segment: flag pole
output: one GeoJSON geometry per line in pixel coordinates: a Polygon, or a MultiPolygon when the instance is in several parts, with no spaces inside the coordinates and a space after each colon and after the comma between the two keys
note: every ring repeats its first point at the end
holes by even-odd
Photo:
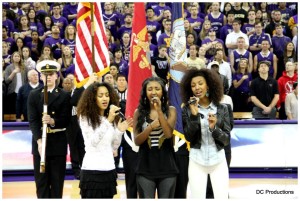
{"type": "Polygon", "coordinates": [[[93,72],[96,72],[95,65],[95,52],[94,37],[94,30],[95,32],[94,27],[94,3],[92,3],[94,2],[90,3],[91,13],[91,38],[92,42],[91,40],[92,50],[92,66],[93,72]]]}

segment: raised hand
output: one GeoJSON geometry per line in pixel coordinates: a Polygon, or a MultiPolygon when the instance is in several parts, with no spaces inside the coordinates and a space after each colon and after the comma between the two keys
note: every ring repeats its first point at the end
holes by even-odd
{"type": "Polygon", "coordinates": [[[126,131],[128,128],[129,126],[130,128],[133,124],[133,118],[130,117],[128,118],[124,121],[123,121],[120,119],[117,125],[117,128],[122,132],[126,131]]]}

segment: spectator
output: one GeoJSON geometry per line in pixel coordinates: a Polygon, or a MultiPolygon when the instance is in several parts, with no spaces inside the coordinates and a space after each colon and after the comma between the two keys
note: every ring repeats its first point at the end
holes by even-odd
{"type": "Polygon", "coordinates": [[[214,55],[216,50],[216,43],[218,42],[222,43],[223,47],[224,46],[224,42],[216,37],[216,30],[215,32],[214,28],[210,28],[208,37],[202,41],[202,45],[206,50],[206,58],[210,60],[214,55]]]}
{"type": "Polygon", "coordinates": [[[252,81],[251,84],[250,88],[251,100],[254,104],[254,106],[252,112],[253,118],[258,119],[263,118],[272,119],[276,119],[276,107],[275,107],[279,99],[279,97],[278,84],[276,80],[270,76],[269,75],[269,70],[270,66],[269,62],[263,61],[261,61],[258,66],[258,68],[259,76],[252,81]]]}
{"type": "Polygon", "coordinates": [[[43,47],[40,58],[39,59],[37,62],[38,63],[44,60],[55,60],[56,62],[56,59],[54,59],[53,54],[51,50],[51,47],[49,46],[43,46],[43,47]]]}
{"type": "Polygon", "coordinates": [[[42,25],[41,23],[37,21],[36,15],[36,11],[32,8],[30,9],[29,10],[27,15],[29,22],[31,32],[32,31],[38,31],[42,25]]]}
{"type": "Polygon", "coordinates": [[[298,82],[294,82],[293,86],[293,90],[294,89],[292,93],[287,94],[285,101],[285,109],[288,121],[289,120],[298,120],[298,82]]]}
{"type": "Polygon", "coordinates": [[[151,62],[152,70],[152,75],[156,77],[160,77],[164,82],[165,84],[169,81],[167,81],[167,77],[169,70],[169,61],[168,63],[169,57],[167,51],[167,47],[164,45],[160,45],[158,49],[159,53],[157,57],[153,58],[152,58],[151,62]]]}
{"type": "Polygon", "coordinates": [[[270,43],[269,45],[269,40],[263,40],[261,43],[262,50],[254,57],[253,68],[253,76],[254,78],[257,77],[256,72],[257,72],[258,64],[262,61],[268,61],[269,63],[269,67],[268,71],[269,75],[275,79],[276,79],[277,71],[277,58],[275,54],[270,51],[269,52],[270,43]]]}
{"type": "Polygon", "coordinates": [[[261,20],[260,20],[262,23],[264,29],[269,23],[270,25],[271,19],[270,13],[267,9],[267,2],[262,2],[260,3],[259,4],[259,5],[261,13],[261,20]]]}
{"type": "Polygon", "coordinates": [[[117,46],[115,43],[115,40],[111,33],[109,29],[106,28],[106,36],[108,43],[108,47],[110,52],[114,52],[117,46]]]}
{"type": "Polygon", "coordinates": [[[11,37],[13,36],[12,34],[15,30],[14,26],[14,22],[11,20],[7,18],[7,10],[3,8],[2,9],[2,30],[4,26],[6,30],[6,35],[7,37],[11,37]]]}
{"type": "Polygon", "coordinates": [[[130,55],[130,33],[126,32],[124,32],[122,36],[122,38],[120,42],[120,47],[122,51],[122,55],[124,60],[128,63],[129,63],[130,55]]]}
{"type": "Polygon", "coordinates": [[[158,55],[158,50],[157,46],[151,43],[152,39],[152,36],[149,32],[148,35],[148,41],[150,45],[149,44],[150,54],[151,59],[153,57],[157,57],[158,55]]]}
{"type": "Polygon", "coordinates": [[[237,40],[237,49],[233,50],[230,56],[230,61],[232,73],[235,73],[238,68],[238,66],[240,59],[245,58],[247,59],[249,63],[248,64],[248,68],[250,69],[247,69],[249,73],[251,73],[253,69],[253,60],[252,53],[248,51],[248,50],[244,48],[245,46],[245,40],[243,37],[239,37],[237,40]]]}
{"type": "MultiPolygon", "coordinates": [[[[3,41],[2,42],[2,58],[5,65],[6,66],[10,64],[11,62],[11,56],[12,55],[8,54],[8,43],[3,41]]],[[[4,70],[6,69],[1,69],[4,70]]]]}
{"type": "Polygon", "coordinates": [[[292,36],[291,30],[290,29],[287,24],[281,21],[281,12],[279,10],[275,10],[274,13],[274,20],[270,22],[270,24],[266,26],[265,31],[265,33],[267,33],[272,37],[276,35],[276,30],[275,32],[276,26],[277,25],[281,25],[281,26],[283,30],[283,35],[291,38],[292,36]]]}
{"type": "Polygon", "coordinates": [[[74,87],[74,85],[71,79],[69,78],[64,78],[62,84],[63,90],[69,93],[71,93],[74,87]]]}
{"type": "Polygon", "coordinates": [[[191,46],[190,47],[189,56],[186,61],[188,69],[195,68],[199,69],[204,68],[206,68],[205,63],[205,61],[204,60],[199,58],[198,56],[197,58],[197,54],[199,51],[199,47],[197,45],[193,45],[191,46]]]}
{"type": "Polygon", "coordinates": [[[255,10],[251,10],[247,11],[248,13],[248,23],[245,23],[242,27],[242,29],[241,29],[243,33],[245,33],[248,37],[253,34],[255,33],[255,27],[254,29],[255,24],[256,14],[255,10]]]}
{"type": "Polygon", "coordinates": [[[211,62],[209,65],[211,70],[217,73],[221,81],[223,88],[223,94],[228,94],[229,90],[228,79],[226,78],[227,77],[219,73],[219,62],[215,61],[211,62]]]}
{"type": "Polygon", "coordinates": [[[278,80],[279,97],[279,101],[277,102],[277,106],[279,113],[279,119],[285,119],[287,118],[285,110],[285,103],[286,95],[293,92],[293,83],[298,81],[298,74],[295,74],[295,66],[293,62],[288,61],[285,66],[285,70],[282,75],[278,80]]]}
{"type": "Polygon", "coordinates": [[[17,38],[21,38],[26,43],[31,41],[31,33],[30,24],[27,16],[26,15],[21,15],[18,21],[18,25],[17,28],[14,33],[14,39],[17,40],[17,38]]]}
{"type": "Polygon", "coordinates": [[[24,40],[20,37],[19,36],[16,40],[16,42],[14,46],[13,45],[12,50],[13,52],[17,51],[21,54],[22,53],[22,49],[24,46],[24,40]]]}
{"type": "Polygon", "coordinates": [[[252,111],[252,106],[250,98],[250,87],[252,79],[251,73],[248,71],[249,67],[249,63],[248,59],[242,58],[239,62],[237,70],[233,75],[233,91],[231,95],[231,96],[233,100],[234,107],[233,111],[238,112],[248,112],[252,111]]]}
{"type": "Polygon", "coordinates": [[[115,63],[119,65],[119,73],[125,75],[127,79],[128,75],[128,67],[129,69],[127,61],[126,62],[123,58],[123,54],[121,49],[120,48],[116,48],[114,54],[114,59],[113,63],[115,63]]]}
{"type": "Polygon", "coordinates": [[[186,19],[190,22],[190,24],[193,29],[197,34],[197,35],[199,34],[201,30],[202,24],[205,21],[198,16],[198,12],[199,12],[197,7],[194,5],[192,5],[191,8],[191,17],[186,19]]]}
{"type": "Polygon", "coordinates": [[[154,9],[150,7],[149,6],[146,10],[147,19],[146,21],[148,33],[150,33],[152,37],[151,44],[152,42],[155,46],[157,43],[156,33],[161,29],[159,28],[161,27],[160,23],[159,23],[155,20],[155,16],[154,9]]]}
{"type": "Polygon", "coordinates": [[[62,57],[57,60],[59,61],[57,61],[61,66],[60,74],[61,82],[66,76],[66,75],[70,74],[74,74],[75,70],[75,66],[74,59],[72,56],[72,54],[71,50],[69,46],[65,46],[63,49],[62,57]]]}
{"type": "Polygon", "coordinates": [[[278,9],[281,13],[281,21],[285,23],[288,23],[289,18],[293,16],[293,12],[288,8],[287,7],[287,3],[285,2],[278,2],[278,9]]]}
{"type": "Polygon", "coordinates": [[[230,55],[233,50],[237,48],[237,38],[242,37],[245,39],[245,49],[248,49],[249,45],[249,40],[247,35],[243,33],[240,29],[241,29],[241,22],[239,20],[235,19],[233,22],[232,26],[233,28],[233,32],[229,33],[226,38],[226,43],[225,41],[226,46],[228,49],[228,55],[230,55]]]}
{"type": "Polygon", "coordinates": [[[158,47],[162,45],[162,44],[166,45],[168,49],[169,49],[171,41],[171,31],[172,21],[169,19],[167,19],[163,25],[164,27],[164,33],[161,34],[158,39],[158,47]]]}
{"type": "Polygon", "coordinates": [[[263,32],[263,23],[259,21],[255,23],[255,28],[254,26],[255,32],[255,33],[249,36],[249,50],[252,54],[253,58],[259,52],[260,52],[262,48],[261,46],[262,40],[268,40],[270,45],[271,44],[272,44],[271,40],[271,36],[268,34],[263,32]]]}
{"type": "Polygon", "coordinates": [[[21,86],[18,92],[16,100],[16,120],[17,122],[21,122],[22,120],[21,116],[23,116],[23,121],[27,122],[28,121],[27,108],[27,100],[30,92],[34,89],[41,87],[41,83],[40,85],[39,80],[38,72],[34,69],[32,69],[28,71],[27,75],[28,79],[28,83],[25,84],[21,86]]]}
{"type": "Polygon", "coordinates": [[[232,11],[233,9],[233,7],[231,3],[230,2],[226,2],[224,5],[224,8],[222,12],[223,12],[226,17],[228,17],[229,11],[232,11]]]}
{"type": "Polygon", "coordinates": [[[3,26],[2,27],[2,41],[7,43],[8,49],[8,54],[11,54],[13,52],[12,47],[16,46],[15,41],[14,39],[8,36],[7,27],[3,26]]]}
{"type": "Polygon", "coordinates": [[[109,71],[108,73],[106,73],[103,77],[103,81],[111,85],[111,86],[114,90],[116,87],[116,83],[113,77],[110,73],[109,71]]]}
{"type": "Polygon", "coordinates": [[[26,69],[28,70],[35,69],[36,67],[36,62],[32,60],[31,56],[31,52],[29,48],[25,46],[22,49],[22,59],[24,63],[26,69]]]}
{"type": "Polygon", "coordinates": [[[27,43],[26,46],[29,47],[29,48],[31,52],[31,57],[36,63],[39,58],[41,54],[43,46],[43,42],[39,39],[38,33],[37,31],[33,31],[31,32],[32,40],[32,41],[27,43]]]}
{"type": "Polygon", "coordinates": [[[232,24],[234,20],[234,15],[233,11],[229,11],[227,15],[227,22],[220,30],[220,38],[223,42],[226,41],[226,36],[233,31],[232,24]]]}
{"type": "Polygon", "coordinates": [[[196,44],[196,39],[192,33],[188,33],[186,36],[186,49],[187,55],[189,52],[190,46],[196,44]]]}
{"type": "Polygon", "coordinates": [[[110,73],[113,77],[116,83],[117,79],[117,76],[119,72],[119,65],[115,63],[111,63],[113,64],[110,64],[110,73]]]}
{"type": "Polygon", "coordinates": [[[233,9],[235,16],[235,20],[239,20],[241,25],[241,26],[245,24],[246,22],[247,24],[247,18],[248,14],[247,11],[244,10],[241,6],[241,2],[234,2],[233,9]]]}
{"type": "Polygon", "coordinates": [[[4,80],[7,85],[8,85],[6,98],[2,101],[4,101],[3,112],[5,114],[15,114],[16,112],[16,108],[15,106],[17,94],[21,86],[27,83],[28,81],[27,74],[28,70],[26,69],[22,60],[21,55],[19,52],[14,52],[11,57],[11,64],[7,66],[4,72],[4,80]]]}
{"type": "Polygon", "coordinates": [[[218,2],[213,2],[212,5],[212,12],[208,14],[205,18],[206,19],[210,20],[212,28],[214,28],[214,29],[216,33],[216,37],[219,38],[220,38],[220,31],[221,27],[225,25],[227,22],[226,16],[222,13],[220,11],[220,3],[218,2]]]}
{"type": "MultiPolygon", "coordinates": [[[[53,10],[52,9],[53,14],[51,18],[52,18],[54,25],[57,25],[59,29],[59,37],[64,38],[64,30],[65,30],[67,25],[69,24],[68,21],[65,17],[61,16],[61,10],[60,3],[54,3],[52,8],[53,10]]],[[[53,38],[53,31],[51,26],[52,36],[53,38]]]]}
{"type": "Polygon", "coordinates": [[[209,61],[210,60],[206,59],[205,54],[206,56],[206,51],[204,47],[201,46],[199,49],[199,50],[198,54],[200,59],[204,61],[205,67],[206,67],[209,61]]]}
{"type": "Polygon", "coordinates": [[[117,39],[120,41],[122,37],[123,37],[125,32],[127,32],[129,35],[130,37],[132,30],[132,15],[130,14],[125,14],[124,17],[124,23],[125,21],[124,25],[123,25],[118,29],[117,34],[117,39]]]}
{"type": "MultiPolygon", "coordinates": [[[[223,50],[219,48],[220,49],[217,49],[214,56],[214,60],[212,61],[217,61],[219,64],[219,73],[225,76],[226,76],[227,80],[228,80],[228,84],[229,88],[231,87],[232,83],[232,74],[231,70],[230,65],[229,63],[223,60],[224,51],[223,50]]],[[[212,62],[208,64],[207,68],[210,69],[211,67],[212,62]]]]}
{"type": "Polygon", "coordinates": [[[60,58],[62,53],[61,46],[62,45],[60,35],[60,30],[58,26],[59,25],[53,25],[51,28],[51,37],[46,38],[44,42],[44,46],[50,46],[51,48],[52,53],[53,51],[53,56],[56,60],[60,58]]]}
{"type": "Polygon", "coordinates": [[[78,3],[76,2],[69,2],[71,3],[66,3],[64,6],[62,13],[63,17],[65,17],[67,19],[69,24],[75,19],[77,18],[77,13],[78,3]]]}
{"type": "Polygon", "coordinates": [[[203,23],[202,28],[201,26],[201,30],[199,34],[200,41],[202,44],[202,41],[209,37],[209,34],[211,27],[212,29],[211,22],[210,20],[205,20],[203,23]]]}
{"type": "Polygon", "coordinates": [[[120,22],[118,16],[113,10],[112,3],[108,2],[105,2],[104,5],[104,12],[102,13],[104,22],[106,28],[109,29],[114,38],[117,39],[117,26],[118,28],[120,26],[120,22]]]}
{"type": "Polygon", "coordinates": [[[62,51],[66,45],[67,46],[70,48],[73,59],[75,56],[75,50],[76,42],[75,44],[76,34],[76,28],[71,24],[67,25],[67,26],[65,30],[65,37],[66,38],[62,39],[61,44],[62,42],[61,47],[62,51]]]}
{"type": "Polygon", "coordinates": [[[276,25],[276,36],[275,34],[272,38],[273,52],[277,57],[278,59],[278,65],[282,65],[278,67],[280,68],[279,72],[280,74],[277,74],[276,80],[277,79],[283,74],[280,73],[282,73],[285,64],[283,63],[284,57],[284,52],[287,45],[287,43],[292,42],[290,38],[286,36],[283,35],[283,30],[281,25],[280,24],[276,25]]]}
{"type": "Polygon", "coordinates": [[[42,21],[41,23],[42,25],[38,31],[39,33],[39,37],[41,41],[43,41],[47,38],[51,37],[51,29],[54,24],[54,23],[51,17],[49,16],[45,16],[42,21]]]}

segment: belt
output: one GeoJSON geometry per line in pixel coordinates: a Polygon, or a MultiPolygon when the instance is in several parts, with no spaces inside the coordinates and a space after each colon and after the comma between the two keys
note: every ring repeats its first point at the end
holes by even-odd
{"type": "Polygon", "coordinates": [[[66,130],[66,128],[56,129],[52,129],[48,127],[47,128],[47,133],[54,133],[61,132],[66,130]]]}

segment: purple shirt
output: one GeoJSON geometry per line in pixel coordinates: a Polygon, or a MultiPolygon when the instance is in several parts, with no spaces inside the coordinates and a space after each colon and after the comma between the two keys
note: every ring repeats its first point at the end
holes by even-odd
{"type": "MultiPolygon", "coordinates": [[[[51,47],[52,48],[58,43],[62,44],[61,43],[61,38],[55,39],[52,37],[48,37],[50,38],[46,38],[44,42],[44,46],[46,46],[46,45],[51,47]]],[[[53,50],[52,49],[53,55],[53,56],[56,60],[60,58],[61,58],[62,54],[61,48],[57,47],[53,50]]]]}
{"type": "Polygon", "coordinates": [[[126,32],[128,32],[130,35],[131,36],[132,31],[132,27],[128,27],[130,28],[123,26],[121,27],[120,27],[117,33],[117,37],[120,41],[122,37],[122,35],[126,32]]]}
{"type": "Polygon", "coordinates": [[[285,36],[282,37],[274,36],[273,35],[272,39],[273,53],[274,51],[275,55],[279,58],[283,57],[284,49],[287,43],[292,41],[291,40],[289,37],[285,36]]]}
{"type": "Polygon", "coordinates": [[[233,31],[232,25],[227,24],[223,26],[220,30],[220,38],[222,41],[226,41],[226,36],[233,31]]]}
{"type": "Polygon", "coordinates": [[[60,28],[60,37],[63,38],[64,38],[64,32],[67,25],[69,24],[67,19],[65,17],[61,16],[57,19],[53,16],[51,17],[52,19],[54,24],[58,25],[60,28]],[[62,24],[62,26],[59,25],[62,24]]]}
{"type": "Polygon", "coordinates": [[[111,32],[111,34],[115,37],[113,38],[117,38],[117,27],[119,24],[119,19],[117,14],[115,13],[109,14],[105,14],[105,12],[102,13],[102,14],[105,26],[105,28],[109,29],[111,32]],[[115,23],[115,25],[107,25],[108,20],[109,21],[114,21],[115,23]]]}
{"type": "Polygon", "coordinates": [[[248,59],[249,62],[250,53],[247,49],[244,54],[242,54],[238,53],[236,49],[234,51],[233,49],[234,63],[234,69],[236,70],[238,69],[238,65],[240,61],[241,58],[245,58],[248,59]]]}
{"type": "Polygon", "coordinates": [[[75,40],[62,39],[61,42],[63,45],[68,46],[69,46],[72,54],[73,59],[75,56],[75,46],[76,48],[75,40]]]}
{"type": "Polygon", "coordinates": [[[242,32],[246,34],[249,32],[254,31],[254,26],[256,25],[252,24],[254,25],[250,24],[246,23],[248,24],[244,24],[241,29],[242,32]]]}
{"type": "Polygon", "coordinates": [[[159,23],[156,21],[151,21],[147,20],[146,22],[147,26],[146,24],[147,28],[149,34],[150,33],[152,37],[151,43],[156,44],[157,44],[157,41],[156,34],[161,27],[160,23],[159,23]],[[155,31],[149,31],[149,29],[155,29],[155,31]]]}
{"type": "Polygon", "coordinates": [[[9,20],[11,19],[7,19],[4,21],[2,21],[2,26],[8,27],[7,28],[7,32],[8,36],[12,36],[12,34],[15,30],[13,21],[9,20]]]}
{"type": "Polygon", "coordinates": [[[216,18],[213,17],[211,13],[207,15],[209,20],[211,21],[211,25],[214,29],[216,32],[216,33],[218,37],[220,33],[219,33],[221,28],[222,28],[224,21],[224,14],[220,13],[220,15],[216,18]]]}
{"type": "Polygon", "coordinates": [[[68,16],[69,15],[77,14],[77,12],[78,4],[72,5],[69,3],[65,3],[67,4],[63,7],[63,11],[62,15],[67,19],[70,24],[72,20],[71,18],[69,21],[68,16]]]}
{"type": "Polygon", "coordinates": [[[167,47],[168,48],[170,47],[171,39],[172,38],[165,33],[162,33],[159,37],[157,46],[159,47],[160,46],[163,44],[165,44],[167,47]]]}
{"type": "Polygon", "coordinates": [[[2,41],[6,42],[8,45],[8,54],[12,54],[13,53],[11,47],[13,47],[16,43],[14,39],[10,37],[6,38],[8,39],[2,40],[2,41]]]}
{"type": "Polygon", "coordinates": [[[196,32],[198,35],[200,33],[202,25],[204,21],[204,20],[199,17],[196,18],[196,19],[189,17],[191,18],[187,18],[187,19],[190,23],[191,24],[195,22],[200,22],[201,23],[200,26],[193,27],[193,28],[196,32]]]}
{"type": "MultiPolygon", "coordinates": [[[[241,92],[248,93],[250,92],[250,88],[249,84],[252,79],[252,77],[251,73],[248,73],[248,79],[245,79],[240,86],[235,89],[236,91],[241,92]]],[[[242,79],[241,78],[243,77],[243,74],[242,73],[236,74],[238,73],[234,73],[232,77],[233,82],[234,80],[238,81],[242,79]]]]}
{"type": "Polygon", "coordinates": [[[261,52],[260,51],[257,55],[257,61],[258,65],[261,61],[269,61],[271,64],[269,68],[269,75],[272,76],[273,76],[274,72],[274,68],[273,65],[274,67],[273,58],[273,53],[269,51],[269,54],[267,56],[263,56],[261,52]]]}
{"type": "MultiPolygon", "coordinates": [[[[261,44],[262,40],[268,40],[270,45],[272,46],[272,43],[270,35],[266,33],[262,33],[259,35],[258,35],[255,33],[249,36],[249,46],[253,46],[255,44],[261,44]]],[[[259,51],[249,51],[252,53],[253,57],[258,53],[261,51],[257,50],[259,51]]]]}

